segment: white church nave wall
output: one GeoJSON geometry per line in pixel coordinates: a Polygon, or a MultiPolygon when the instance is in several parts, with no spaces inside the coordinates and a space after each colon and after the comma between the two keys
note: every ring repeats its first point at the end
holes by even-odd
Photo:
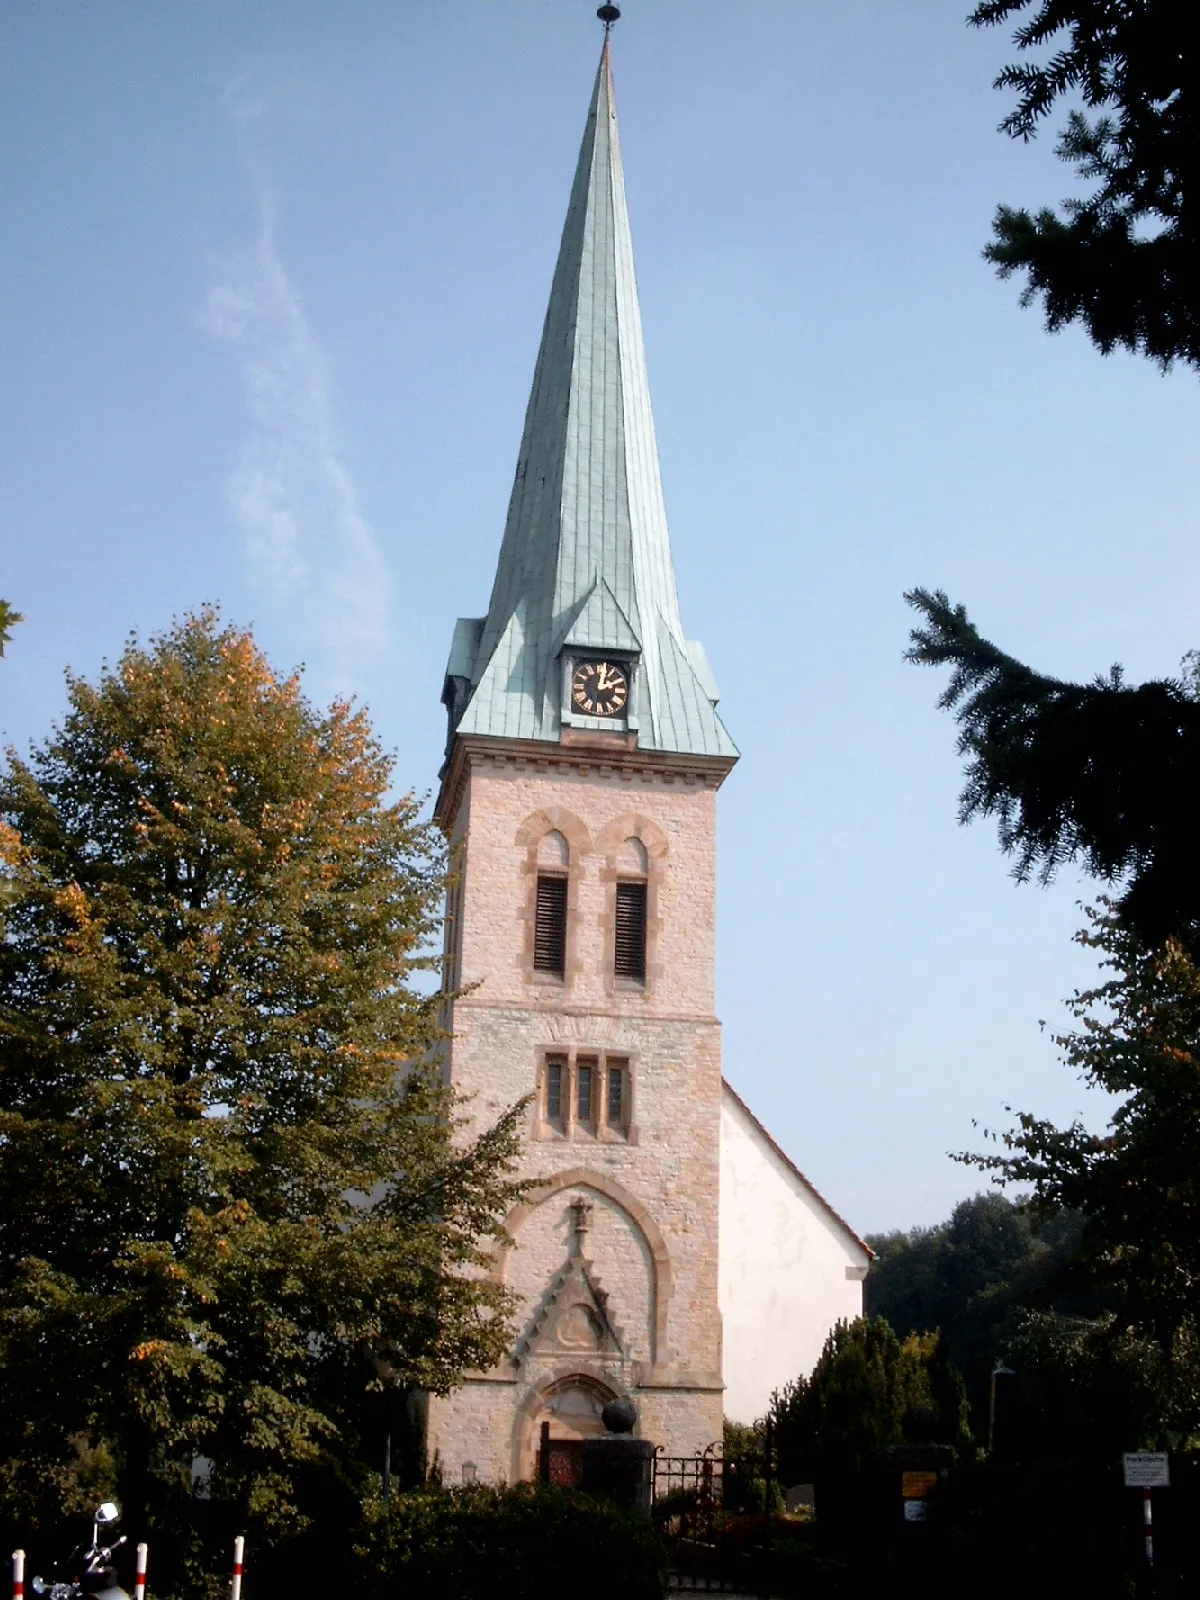
{"type": "Polygon", "coordinates": [[[719,1295],[724,1334],[725,1414],[735,1421],[750,1422],[765,1414],[772,1392],[788,1381],[812,1371],[831,1327],[841,1318],[852,1319],[862,1314],[864,1278],[870,1257],[866,1249],[777,1150],[730,1090],[725,1092],[721,1115],[719,1295]]]}

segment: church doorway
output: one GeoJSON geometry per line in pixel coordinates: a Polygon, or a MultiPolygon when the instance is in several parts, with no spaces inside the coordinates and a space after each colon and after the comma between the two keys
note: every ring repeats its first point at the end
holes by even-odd
{"type": "Polygon", "coordinates": [[[605,1404],[617,1397],[617,1391],[591,1374],[576,1373],[557,1379],[530,1397],[518,1420],[519,1438],[520,1478],[539,1479],[577,1487],[581,1479],[583,1441],[605,1434],[601,1413],[605,1404]]]}

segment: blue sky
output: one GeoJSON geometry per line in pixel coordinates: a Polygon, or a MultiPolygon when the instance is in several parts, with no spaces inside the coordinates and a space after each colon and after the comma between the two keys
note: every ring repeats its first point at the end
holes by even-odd
{"type": "MultiPolygon", "coordinates": [[[[719,988],[727,1075],[811,1178],[860,1231],[936,1221],[981,1180],[947,1160],[1017,1105],[1059,1118],[1103,1112],[1056,1060],[1063,999],[1094,970],[1071,940],[1086,887],[1068,874],[1049,891],[1012,884],[989,827],[957,828],[958,767],[936,675],[904,665],[908,586],[945,586],[1004,647],[1061,676],[1089,676],[1120,659],[1134,678],[1173,672],[1196,636],[1199,401],[1194,378],[1095,353],[1076,331],[1052,338],[979,258],[995,204],[1055,202],[1072,188],[1048,135],[1025,147],[995,133],[1007,103],[989,84],[1012,50],[1004,34],[968,30],[965,1],[629,0],[614,43],[617,95],[655,410],[685,625],[706,644],[743,759],[721,794],[719,988]]],[[[0,11],[0,364],[0,591],[28,615],[0,669],[0,732],[23,747],[62,713],[64,665],[91,676],[133,628],[149,634],[207,599],[249,624],[280,667],[304,661],[314,699],[349,690],[367,702],[405,788],[433,785],[444,733],[439,688],[454,617],[485,609],[549,283],[601,35],[588,0],[208,0],[204,6],[32,1],[0,11]]]]}

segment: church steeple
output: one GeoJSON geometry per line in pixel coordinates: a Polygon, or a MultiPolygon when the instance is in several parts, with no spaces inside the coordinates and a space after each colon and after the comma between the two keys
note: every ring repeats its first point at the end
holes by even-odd
{"type": "MultiPolygon", "coordinates": [[[[563,1437],[594,1431],[605,1401],[632,1397],[667,1455],[698,1454],[721,1432],[722,1390],[718,1258],[721,1127],[720,1031],[714,997],[717,792],[738,756],[719,719],[703,653],[682,631],[652,422],[606,43],[600,62],[553,281],[488,615],[458,622],[445,684],[451,744],[435,815],[455,862],[444,917],[443,1065],[448,1083],[463,1096],[470,1129],[483,1132],[502,1106],[521,1099],[519,1172],[532,1186],[504,1223],[515,1248],[497,1261],[497,1273],[514,1297],[514,1344],[490,1373],[469,1375],[451,1400],[429,1399],[427,1445],[454,1480],[467,1467],[490,1481],[527,1479],[563,1437]]],[[[599,19],[610,26],[619,8],[603,5],[599,19]]]]}
{"type": "Polygon", "coordinates": [[[537,361],[497,571],[486,618],[458,621],[443,696],[449,713],[451,745],[456,734],[558,742],[567,723],[608,733],[614,720],[573,715],[566,684],[574,663],[604,656],[627,668],[631,688],[620,726],[644,749],[727,757],[738,754],[715,710],[718,697],[701,645],[685,638],[680,617],[649,393],[606,36],[574,180],[537,361]]]}

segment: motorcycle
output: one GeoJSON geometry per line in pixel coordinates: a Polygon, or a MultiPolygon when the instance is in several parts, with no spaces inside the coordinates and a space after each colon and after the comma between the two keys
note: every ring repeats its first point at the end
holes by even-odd
{"type": "Polygon", "coordinates": [[[60,1563],[55,1563],[51,1578],[33,1577],[30,1587],[34,1594],[47,1600],[130,1600],[127,1592],[118,1585],[115,1567],[115,1554],[127,1541],[124,1535],[107,1545],[100,1545],[100,1529],[110,1527],[119,1520],[119,1508],[112,1502],[103,1502],[94,1515],[91,1547],[79,1546],[63,1564],[70,1575],[65,1580],[55,1576],[60,1563]]]}

